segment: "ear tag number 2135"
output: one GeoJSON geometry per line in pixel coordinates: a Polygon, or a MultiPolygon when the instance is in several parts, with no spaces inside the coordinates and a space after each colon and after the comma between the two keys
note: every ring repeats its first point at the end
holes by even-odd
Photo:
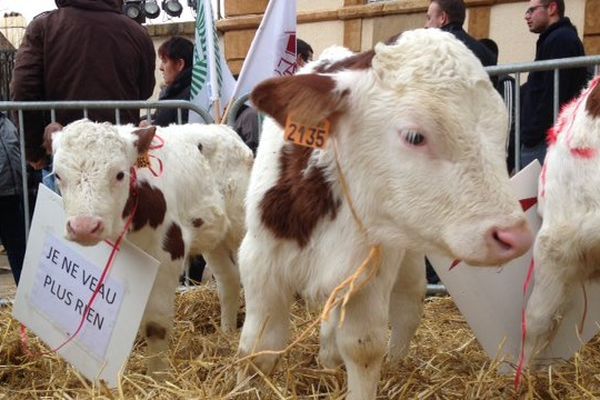
{"type": "Polygon", "coordinates": [[[285,139],[299,145],[309,147],[322,149],[326,147],[330,132],[330,123],[327,119],[323,121],[316,126],[311,126],[305,125],[293,120],[290,116],[288,116],[286,122],[284,133],[285,139]]]}

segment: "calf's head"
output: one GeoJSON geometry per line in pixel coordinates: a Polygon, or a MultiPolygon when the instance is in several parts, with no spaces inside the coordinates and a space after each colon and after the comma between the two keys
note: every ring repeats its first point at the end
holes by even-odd
{"type": "MultiPolygon", "coordinates": [[[[319,67],[318,61],[312,72],[265,81],[253,91],[252,102],[283,127],[289,114],[301,123],[315,125],[326,119],[331,122],[331,137],[337,144],[341,166],[348,179],[354,203],[367,224],[371,237],[377,241],[394,242],[425,251],[439,251],[477,265],[490,265],[503,263],[526,252],[532,241],[532,236],[518,201],[511,193],[505,165],[505,147],[507,127],[507,112],[481,64],[465,46],[448,33],[430,29],[406,32],[388,44],[378,44],[374,50],[319,67]]],[[[332,143],[325,150],[312,150],[310,157],[287,143],[282,150],[280,168],[293,164],[305,177],[312,170],[319,170],[330,189],[342,198],[334,161],[332,143]],[[295,164],[289,160],[299,153],[295,164]],[[297,167],[300,162],[307,163],[302,169],[297,167]]]]}
{"type": "Polygon", "coordinates": [[[62,196],[67,217],[66,230],[67,239],[86,245],[94,245],[103,239],[115,240],[124,229],[127,219],[131,213],[134,201],[130,196],[131,171],[139,155],[146,153],[155,133],[155,127],[136,129],[131,126],[116,127],[108,123],[96,123],[86,120],[80,120],[63,127],[57,126],[46,132],[46,143],[51,142],[54,158],[54,172],[62,196]]]}

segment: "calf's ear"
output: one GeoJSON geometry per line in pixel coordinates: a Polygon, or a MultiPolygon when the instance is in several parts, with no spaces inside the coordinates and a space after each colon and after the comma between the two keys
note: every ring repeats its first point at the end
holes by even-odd
{"type": "Polygon", "coordinates": [[[281,126],[285,126],[286,118],[291,114],[297,122],[313,126],[341,111],[345,108],[345,98],[349,92],[336,90],[336,82],[331,76],[314,74],[303,74],[291,76],[268,79],[256,86],[251,95],[251,100],[257,109],[273,117],[281,126]]]}
{"type": "Polygon", "coordinates": [[[43,147],[48,155],[53,155],[53,148],[52,143],[54,138],[58,136],[58,134],[62,131],[63,127],[60,123],[52,122],[46,126],[44,130],[43,141],[43,147]]]}
{"type": "Polygon", "coordinates": [[[147,126],[149,127],[140,128],[133,131],[131,134],[137,136],[134,141],[134,145],[137,149],[138,155],[145,154],[148,150],[156,132],[156,126],[147,126]]]}

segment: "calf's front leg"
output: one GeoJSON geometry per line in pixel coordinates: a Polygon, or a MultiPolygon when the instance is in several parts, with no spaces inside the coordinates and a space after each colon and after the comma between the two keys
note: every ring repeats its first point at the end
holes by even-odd
{"type": "Polygon", "coordinates": [[[408,352],[410,343],[420,323],[422,315],[424,299],[426,291],[426,277],[424,255],[420,253],[416,253],[411,251],[407,251],[401,263],[391,295],[390,302],[389,316],[391,327],[391,333],[388,356],[391,362],[397,362],[406,356],[408,352]]]}
{"type": "MultiPolygon", "coordinates": [[[[268,255],[255,254],[245,238],[240,251],[240,269],[244,291],[246,310],[246,315],[241,334],[238,354],[240,358],[255,353],[265,350],[281,350],[286,346],[289,335],[289,310],[292,300],[292,292],[286,285],[279,272],[285,267],[269,261],[268,255]]],[[[263,373],[269,374],[275,366],[278,359],[277,355],[261,355],[251,359],[263,373]]],[[[243,366],[238,375],[238,381],[245,379],[248,374],[254,372],[243,366]]]]}
{"type": "Polygon", "coordinates": [[[141,334],[145,338],[147,345],[146,353],[147,355],[147,370],[149,374],[156,376],[160,373],[165,371],[169,368],[168,355],[169,341],[173,326],[175,293],[179,279],[180,263],[168,262],[170,263],[161,263],[143,316],[141,327],[141,334]]]}

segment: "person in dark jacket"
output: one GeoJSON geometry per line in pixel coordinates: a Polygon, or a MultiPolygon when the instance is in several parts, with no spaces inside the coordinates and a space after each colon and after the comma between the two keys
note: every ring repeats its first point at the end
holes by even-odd
{"type": "MultiPolygon", "coordinates": [[[[58,9],[40,14],[28,25],[23,41],[17,53],[11,86],[11,97],[15,101],[112,100],[145,100],[152,95],[155,84],[155,55],[152,41],[146,29],[122,13],[122,0],[55,0],[58,9]]],[[[24,125],[27,160],[36,170],[46,166],[49,161],[42,146],[44,128],[50,121],[50,112],[25,112],[24,125]]],[[[82,110],[56,110],[56,120],[63,125],[83,117],[82,110]]],[[[115,110],[89,110],[88,116],[90,120],[115,122],[115,110]]],[[[122,110],[120,122],[137,124],[139,120],[139,110],[122,110]]]]}
{"type": "Polygon", "coordinates": [[[431,0],[426,16],[426,21],[425,28],[438,28],[453,34],[455,37],[461,41],[474,53],[484,66],[497,65],[497,57],[483,45],[465,31],[463,27],[466,15],[466,8],[463,0],[431,0]]]}
{"type": "MultiPolygon", "coordinates": [[[[159,96],[159,100],[190,100],[194,45],[190,40],[180,36],[173,36],[161,44],[157,51],[160,62],[159,68],[163,75],[163,82],[165,86],[159,96]]],[[[173,123],[178,123],[177,108],[160,108],[153,114],[151,124],[162,126],[167,126],[173,123]]],[[[194,282],[201,282],[206,263],[202,255],[189,260],[188,271],[188,277],[194,282]]],[[[188,109],[181,109],[181,123],[188,123],[188,109]]],[[[149,125],[146,121],[142,121],[141,126],[149,125]]]]}
{"type": "MultiPolygon", "coordinates": [[[[496,88],[503,99],[508,113],[509,121],[509,128],[507,142],[507,169],[511,176],[515,166],[515,104],[516,80],[511,76],[507,74],[502,74],[496,77],[496,88]]],[[[483,38],[478,41],[483,44],[497,57],[499,56],[499,49],[497,43],[493,40],[489,38],[483,38]]]]}
{"type": "MultiPolygon", "coordinates": [[[[194,45],[190,40],[180,36],[174,36],[162,43],[158,50],[158,55],[161,62],[159,68],[162,72],[165,86],[160,95],[159,100],[190,100],[194,45]]],[[[161,126],[168,126],[169,124],[178,122],[176,108],[160,108],[153,116],[153,124],[161,126]]],[[[182,123],[188,123],[188,109],[182,109],[182,123]]]]}
{"type": "MultiPolygon", "coordinates": [[[[528,79],[522,89],[521,124],[521,166],[525,166],[535,159],[543,163],[545,156],[547,145],[545,140],[548,129],[552,126],[554,119],[553,107],[554,91],[554,71],[534,71],[529,74],[528,79]]],[[[584,48],[575,27],[568,18],[564,16],[565,9],[564,0],[529,0],[529,7],[525,13],[525,19],[531,32],[539,34],[536,46],[536,52],[535,61],[573,57],[585,55],[584,48]]],[[[560,69],[559,76],[559,107],[576,97],[587,82],[587,68],[560,69]]]]}
{"type": "Polygon", "coordinates": [[[24,214],[22,203],[22,182],[19,140],[16,127],[4,114],[0,112],[0,239],[7,253],[9,263],[16,285],[19,281],[25,253],[26,244],[24,214]]]}

